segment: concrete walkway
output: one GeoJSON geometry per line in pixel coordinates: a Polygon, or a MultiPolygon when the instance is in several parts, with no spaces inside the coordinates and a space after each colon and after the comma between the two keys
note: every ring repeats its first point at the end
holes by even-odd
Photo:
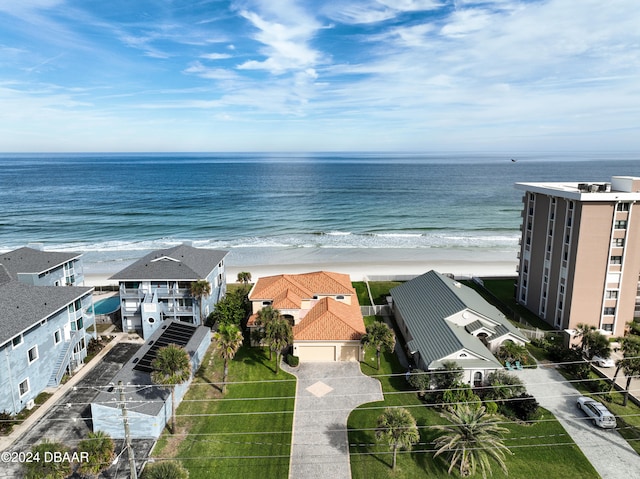
{"type": "Polygon", "coordinates": [[[298,378],[293,425],[292,444],[289,477],[293,479],[303,478],[308,479],[347,479],[351,478],[348,442],[348,437],[346,429],[348,416],[353,409],[364,403],[383,400],[380,382],[361,373],[359,362],[338,362],[336,363],[305,363],[296,368],[282,367],[298,378]]]}
{"type": "Polygon", "coordinates": [[[616,430],[605,430],[593,425],[584,413],[576,408],[576,400],[580,395],[573,385],[567,382],[563,376],[553,368],[540,364],[537,369],[528,369],[514,373],[523,380],[529,394],[533,395],[541,406],[552,412],[603,479],[640,479],[640,457],[628,444],[616,430]]]}

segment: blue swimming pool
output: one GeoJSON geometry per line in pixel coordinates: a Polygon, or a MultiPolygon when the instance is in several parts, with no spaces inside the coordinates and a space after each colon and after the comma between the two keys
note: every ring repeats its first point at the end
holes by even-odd
{"type": "Polygon", "coordinates": [[[118,295],[113,297],[105,298],[98,300],[94,302],[94,310],[96,315],[104,315],[112,313],[117,310],[120,306],[120,301],[118,295]]]}

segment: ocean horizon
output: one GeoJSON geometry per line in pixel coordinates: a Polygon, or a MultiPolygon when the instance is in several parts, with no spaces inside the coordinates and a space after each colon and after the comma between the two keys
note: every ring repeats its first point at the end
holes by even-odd
{"type": "Polygon", "coordinates": [[[640,176],[640,163],[634,154],[544,154],[388,153],[60,153],[17,154],[0,153],[0,204],[4,205],[0,227],[0,251],[7,251],[32,243],[40,243],[47,250],[82,252],[88,269],[112,271],[152,250],[189,242],[197,247],[231,250],[230,259],[241,265],[260,260],[261,252],[308,252],[314,250],[432,250],[454,255],[514,258],[517,250],[521,220],[521,192],[513,188],[516,182],[551,181],[608,181],[615,175],[640,176]]]}

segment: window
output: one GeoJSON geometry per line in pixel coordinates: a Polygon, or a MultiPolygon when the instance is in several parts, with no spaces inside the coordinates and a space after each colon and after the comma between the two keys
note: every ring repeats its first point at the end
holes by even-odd
{"type": "Polygon", "coordinates": [[[614,265],[618,265],[622,264],[622,256],[611,256],[610,259],[610,264],[614,265]]]}
{"type": "Polygon", "coordinates": [[[54,344],[57,344],[61,342],[61,335],[60,330],[56,330],[58,331],[55,331],[53,336],[54,338],[54,344]]]}
{"type": "Polygon", "coordinates": [[[603,324],[603,330],[609,332],[613,332],[613,324],[603,324]]]}
{"type": "Polygon", "coordinates": [[[616,209],[618,211],[630,211],[630,204],[628,203],[618,203],[616,209]]]}
{"type": "Polygon", "coordinates": [[[618,291],[616,290],[607,290],[605,294],[605,298],[608,299],[617,299],[618,297],[618,291]]]}
{"type": "Polygon", "coordinates": [[[605,307],[604,310],[604,315],[615,315],[615,307],[605,307]]]}
{"type": "Polygon", "coordinates": [[[482,373],[480,372],[475,372],[474,375],[474,387],[478,387],[482,386],[482,373]]]}
{"type": "Polygon", "coordinates": [[[625,241],[625,239],[623,238],[614,238],[613,245],[617,247],[624,247],[625,241]]]}
{"type": "Polygon", "coordinates": [[[627,227],[627,221],[625,220],[616,220],[614,224],[614,228],[617,229],[626,229],[627,227]]]}
{"type": "Polygon", "coordinates": [[[31,363],[37,360],[38,358],[38,351],[37,346],[35,346],[28,350],[28,355],[29,363],[31,363]]]}
{"type": "Polygon", "coordinates": [[[27,378],[19,384],[19,390],[20,396],[23,396],[28,393],[30,389],[29,385],[29,381],[28,378],[27,378]]]}
{"type": "Polygon", "coordinates": [[[573,210],[574,206],[574,202],[572,201],[570,201],[569,204],[569,209],[572,210],[573,210]]]}
{"type": "Polygon", "coordinates": [[[22,344],[23,340],[22,335],[19,335],[12,339],[12,344],[14,348],[22,344]]]}
{"type": "Polygon", "coordinates": [[[342,295],[338,295],[337,297],[336,295],[336,300],[344,300],[344,296],[342,295]]]}
{"type": "Polygon", "coordinates": [[[76,320],[72,320],[71,323],[71,330],[74,331],[78,331],[83,329],[83,318],[81,317],[76,320]]]}

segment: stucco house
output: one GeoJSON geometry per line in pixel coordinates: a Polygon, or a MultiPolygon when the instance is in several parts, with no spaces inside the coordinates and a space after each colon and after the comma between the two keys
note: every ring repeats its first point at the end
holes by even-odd
{"type": "Polygon", "coordinates": [[[360,341],[365,332],[365,328],[356,293],[347,274],[322,271],[309,273],[290,275],[285,274],[260,278],[249,293],[249,299],[252,304],[252,314],[247,325],[250,330],[258,328],[256,324],[257,313],[263,308],[269,306],[280,311],[281,315],[292,323],[294,340],[293,347],[293,354],[299,357],[301,362],[342,361],[357,361],[362,359],[362,347],[360,341]]]}
{"type": "Polygon", "coordinates": [[[480,386],[487,374],[505,367],[493,356],[504,342],[511,341],[522,346],[529,340],[510,323],[498,309],[488,303],[474,290],[449,277],[432,270],[391,290],[393,310],[400,332],[403,336],[416,367],[425,370],[435,370],[441,368],[444,361],[452,360],[464,369],[464,381],[475,386],[480,386]]]}
{"type": "Polygon", "coordinates": [[[47,388],[58,386],[65,374],[73,372],[81,366],[87,354],[86,347],[92,335],[86,330],[94,325],[93,298],[93,287],[63,286],[74,282],[68,281],[69,265],[76,269],[78,257],[65,253],[45,252],[27,248],[0,255],[0,358],[0,382],[5,388],[5,394],[0,395],[0,410],[14,414],[25,408],[33,407],[34,399],[47,388]]]}
{"type": "Polygon", "coordinates": [[[186,244],[182,244],[171,248],[153,251],[109,278],[119,282],[119,293],[121,305],[122,323],[123,331],[138,331],[144,339],[149,337],[167,320],[176,320],[198,325],[202,323],[201,317],[205,317],[212,311],[213,307],[226,292],[226,279],[224,261],[227,251],[196,248],[186,244]],[[191,283],[206,280],[211,285],[211,294],[200,301],[191,294],[191,283]]]}
{"type": "Polygon", "coordinates": [[[173,402],[170,388],[154,385],[151,379],[152,364],[158,349],[169,344],[175,344],[185,348],[190,357],[192,369],[192,376],[190,380],[175,387],[176,400],[174,404],[179,405],[188,389],[194,374],[198,369],[207,350],[211,343],[211,333],[208,327],[198,326],[179,321],[166,320],[116,375],[111,384],[98,393],[91,403],[92,426],[94,431],[103,431],[109,434],[112,438],[121,439],[125,437],[120,395],[118,384],[122,382],[131,439],[157,439],[172,415],[173,402]]]}

